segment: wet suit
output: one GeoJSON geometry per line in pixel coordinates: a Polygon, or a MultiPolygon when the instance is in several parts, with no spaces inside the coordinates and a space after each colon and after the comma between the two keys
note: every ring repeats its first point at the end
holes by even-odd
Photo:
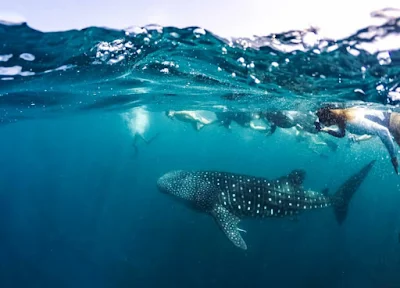
{"type": "Polygon", "coordinates": [[[253,120],[252,114],[251,113],[241,112],[217,112],[217,118],[221,125],[228,129],[232,128],[231,127],[231,122],[235,122],[242,127],[247,127],[252,120],[253,120]]]}

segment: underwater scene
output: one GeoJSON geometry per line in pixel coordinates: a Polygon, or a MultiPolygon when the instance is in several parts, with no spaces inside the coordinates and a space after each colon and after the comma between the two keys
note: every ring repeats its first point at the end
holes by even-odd
{"type": "Polygon", "coordinates": [[[224,38],[200,27],[175,28],[151,25],[120,30],[96,27],[58,32],[42,32],[31,28],[28,23],[0,22],[0,288],[161,287],[308,287],[327,287],[400,288],[400,178],[398,165],[400,137],[400,14],[388,16],[383,9],[374,16],[384,18],[384,24],[363,28],[344,39],[327,39],[319,36],[317,28],[246,38],[224,38]]]}

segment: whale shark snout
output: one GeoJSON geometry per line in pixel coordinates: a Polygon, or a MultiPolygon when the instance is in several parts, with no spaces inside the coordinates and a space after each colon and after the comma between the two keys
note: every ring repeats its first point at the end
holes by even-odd
{"type": "Polygon", "coordinates": [[[193,193],[194,189],[195,182],[190,172],[181,170],[175,170],[164,174],[157,181],[157,186],[160,191],[164,193],[179,197],[185,199],[190,200],[193,193]]]}
{"type": "Polygon", "coordinates": [[[179,188],[179,183],[182,178],[182,175],[181,175],[183,171],[173,171],[163,174],[157,181],[157,186],[160,191],[168,194],[173,193],[175,189],[179,188]]]}
{"type": "Polygon", "coordinates": [[[175,170],[176,171],[171,171],[161,176],[157,181],[157,185],[159,190],[164,193],[170,195],[194,209],[202,211],[211,211],[215,203],[216,196],[214,192],[213,185],[210,181],[203,179],[198,173],[193,171],[175,170]]]}

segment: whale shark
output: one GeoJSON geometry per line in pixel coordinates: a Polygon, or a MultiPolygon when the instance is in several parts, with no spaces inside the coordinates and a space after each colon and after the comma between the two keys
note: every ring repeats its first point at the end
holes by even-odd
{"type": "Polygon", "coordinates": [[[304,211],[332,207],[337,221],[340,225],[345,221],[350,200],[368,175],[376,160],[372,160],[357,172],[349,177],[338,189],[334,194],[330,195],[328,189],[318,192],[303,188],[303,184],[306,174],[305,170],[299,169],[292,170],[289,174],[270,180],[266,178],[227,172],[217,171],[174,170],[166,173],[157,179],[157,187],[161,192],[172,196],[177,200],[181,201],[192,209],[201,212],[210,214],[229,240],[237,247],[246,250],[247,246],[240,232],[247,232],[237,226],[241,220],[247,218],[295,217],[304,211]]]}

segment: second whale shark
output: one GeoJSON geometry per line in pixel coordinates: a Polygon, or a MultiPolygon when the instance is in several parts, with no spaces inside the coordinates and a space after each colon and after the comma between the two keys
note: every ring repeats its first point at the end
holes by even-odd
{"type": "Polygon", "coordinates": [[[375,162],[374,159],[346,180],[333,195],[328,195],[327,190],[320,192],[303,189],[303,183],[306,174],[304,170],[294,170],[287,175],[271,180],[260,177],[217,171],[191,171],[177,170],[166,173],[157,180],[157,185],[159,190],[183,201],[193,209],[212,215],[221,229],[234,245],[246,251],[247,246],[240,233],[242,229],[238,228],[239,220],[246,218],[280,217],[296,215],[306,210],[319,209],[333,206],[336,221],[340,224],[346,219],[348,206],[351,199],[369,173],[375,162]]]}

